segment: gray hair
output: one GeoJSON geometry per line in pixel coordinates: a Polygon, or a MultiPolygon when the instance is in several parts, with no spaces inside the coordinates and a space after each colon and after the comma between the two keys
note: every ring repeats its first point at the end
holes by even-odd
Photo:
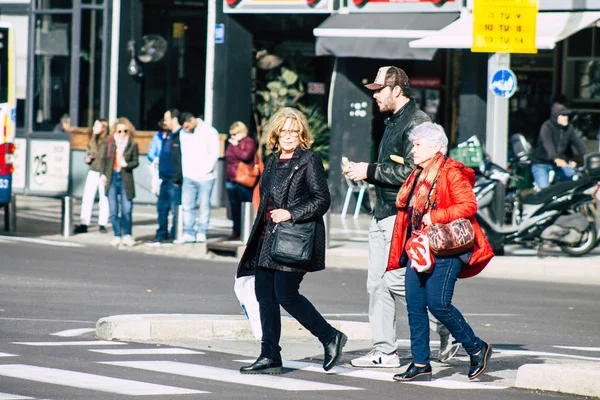
{"type": "Polygon", "coordinates": [[[441,125],[429,122],[426,122],[414,128],[409,134],[409,140],[412,142],[416,140],[425,139],[428,143],[433,144],[438,144],[440,147],[440,152],[445,155],[446,155],[448,148],[448,139],[442,126],[441,125]]]}

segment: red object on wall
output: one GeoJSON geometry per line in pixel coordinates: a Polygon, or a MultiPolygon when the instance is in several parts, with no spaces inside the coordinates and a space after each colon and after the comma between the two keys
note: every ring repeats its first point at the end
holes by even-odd
{"type": "Polygon", "coordinates": [[[434,88],[436,89],[441,87],[441,82],[440,78],[415,77],[417,78],[412,78],[410,81],[411,85],[410,86],[414,88],[434,88]]]}

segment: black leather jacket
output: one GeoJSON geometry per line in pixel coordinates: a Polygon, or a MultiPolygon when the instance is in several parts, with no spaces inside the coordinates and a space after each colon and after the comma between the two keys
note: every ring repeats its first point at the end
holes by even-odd
{"type": "Polygon", "coordinates": [[[413,156],[411,152],[412,144],[408,138],[409,133],[414,127],[426,122],[431,122],[429,116],[416,107],[415,101],[411,99],[406,105],[385,121],[386,127],[379,149],[378,161],[369,165],[367,175],[367,181],[375,185],[376,203],[373,213],[375,219],[380,220],[396,214],[397,210],[395,203],[398,190],[411,173],[414,167],[413,156]],[[396,163],[390,159],[390,155],[397,155],[404,158],[404,164],[396,163]]]}

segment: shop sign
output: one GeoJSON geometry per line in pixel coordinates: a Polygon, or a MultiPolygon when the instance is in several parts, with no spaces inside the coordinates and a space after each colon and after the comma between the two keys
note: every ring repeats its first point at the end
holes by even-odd
{"type": "Polygon", "coordinates": [[[264,14],[309,13],[331,13],[333,10],[333,0],[224,0],[223,13],[260,13],[264,14]]]}
{"type": "Polygon", "coordinates": [[[475,0],[473,12],[473,43],[471,51],[478,52],[534,53],[538,53],[535,43],[536,38],[537,0],[475,0]]]}
{"type": "Polygon", "coordinates": [[[416,88],[440,88],[441,84],[441,82],[440,78],[427,78],[415,77],[417,78],[412,78],[410,79],[411,85],[411,87],[416,88]]]}
{"type": "Polygon", "coordinates": [[[375,13],[388,12],[430,12],[434,13],[439,12],[455,12],[459,11],[462,0],[348,0],[348,8],[350,12],[371,12],[375,13]]]}
{"type": "Polygon", "coordinates": [[[516,92],[517,88],[517,77],[511,69],[497,69],[492,75],[491,74],[489,88],[492,93],[497,96],[503,98],[509,98],[516,92]]]}
{"type": "Polygon", "coordinates": [[[31,139],[30,142],[28,175],[29,173],[29,188],[31,193],[68,193],[69,183],[70,159],[70,141],[66,140],[57,140],[31,139]]]}
{"type": "Polygon", "coordinates": [[[324,95],[326,91],[325,88],[325,84],[321,82],[308,82],[307,89],[308,94],[317,95],[324,95]]]}

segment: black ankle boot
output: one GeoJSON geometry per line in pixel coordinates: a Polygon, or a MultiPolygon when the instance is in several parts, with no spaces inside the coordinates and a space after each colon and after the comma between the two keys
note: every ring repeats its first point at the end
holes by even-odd
{"type": "Polygon", "coordinates": [[[343,333],[339,331],[336,331],[336,335],[331,341],[324,345],[324,354],[323,369],[328,372],[337,362],[342,354],[342,350],[347,341],[347,336],[343,333]]]}
{"type": "Polygon", "coordinates": [[[489,360],[492,354],[492,349],[490,345],[483,341],[483,346],[479,354],[475,355],[470,355],[470,367],[468,377],[470,380],[477,378],[480,374],[484,372],[487,367],[488,360],[489,360]]]}
{"type": "Polygon", "coordinates": [[[282,363],[281,359],[276,360],[267,358],[261,356],[252,364],[248,366],[244,366],[240,368],[240,373],[245,374],[282,374],[282,363]]]}
{"type": "Polygon", "coordinates": [[[403,373],[394,375],[393,378],[396,381],[430,381],[432,376],[432,369],[430,363],[422,367],[418,367],[413,363],[411,363],[407,370],[403,373]]]}

